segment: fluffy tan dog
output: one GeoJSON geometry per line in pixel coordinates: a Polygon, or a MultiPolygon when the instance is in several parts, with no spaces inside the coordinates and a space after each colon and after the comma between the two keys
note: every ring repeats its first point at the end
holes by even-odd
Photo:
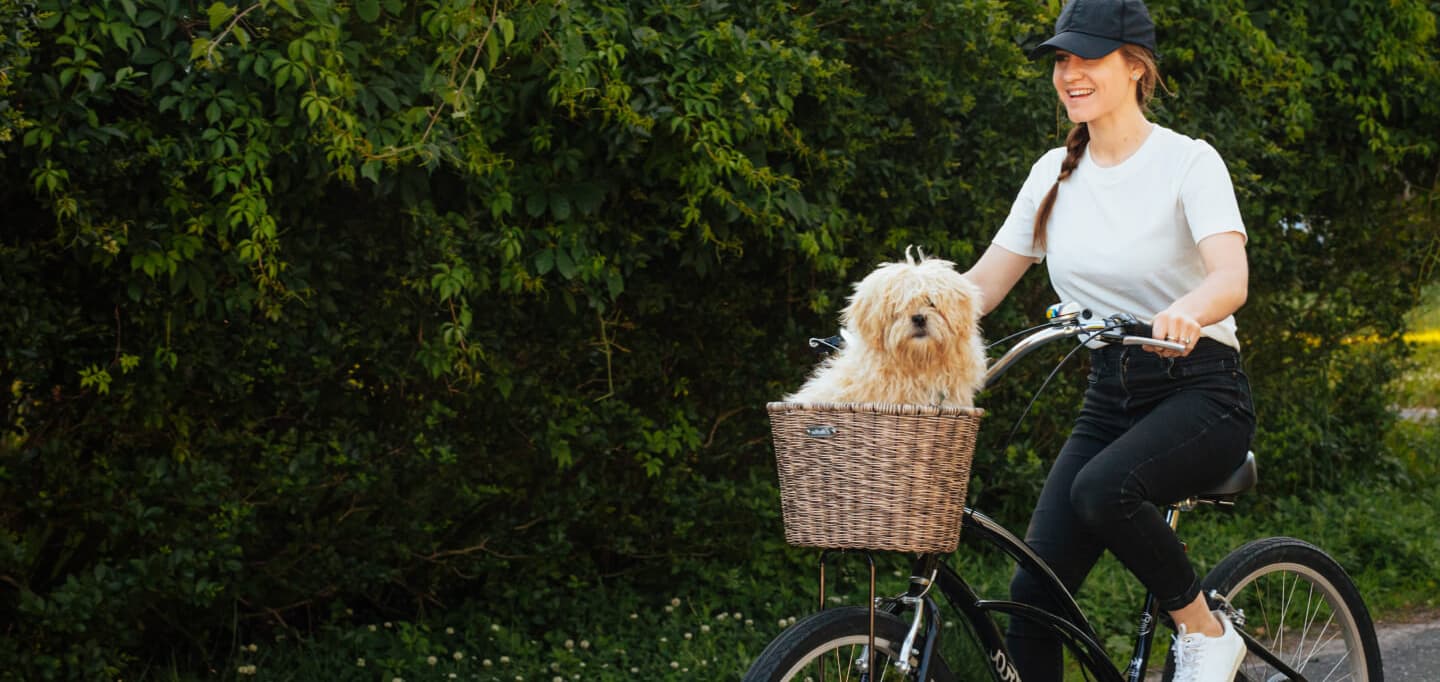
{"type": "Polygon", "coordinates": [[[972,406],[975,393],[982,385],[987,362],[977,322],[982,309],[980,289],[956,271],[952,262],[920,256],[918,261],[907,251],[906,262],[885,263],[859,282],[842,315],[844,347],[824,362],[798,391],[784,399],[792,402],[871,403],[972,406]]]}

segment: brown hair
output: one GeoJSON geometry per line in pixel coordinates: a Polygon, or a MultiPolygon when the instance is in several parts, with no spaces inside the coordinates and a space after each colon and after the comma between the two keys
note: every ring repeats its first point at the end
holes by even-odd
{"type": "MultiPolygon", "coordinates": [[[[1043,199],[1035,215],[1032,242],[1032,248],[1043,251],[1046,243],[1046,229],[1058,192],[1060,182],[1068,178],[1077,166],[1090,140],[1087,123],[1079,123],[1069,131],[1065,144],[1067,152],[1057,179],[1043,199]]],[[[1125,43],[1120,49],[1127,60],[1142,66],[1142,74],[1136,85],[1135,95],[1142,112],[1148,112],[1148,104],[1160,79],[1158,70],[1153,56],[1147,48],[1125,43]]]]}

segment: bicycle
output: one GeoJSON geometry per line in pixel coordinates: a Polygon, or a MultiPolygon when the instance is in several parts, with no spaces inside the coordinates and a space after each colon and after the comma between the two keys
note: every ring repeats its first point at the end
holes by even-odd
{"type": "MultiPolygon", "coordinates": [[[[938,682],[957,680],[954,666],[941,655],[942,611],[933,594],[937,588],[971,639],[969,650],[986,660],[968,662],[987,681],[1020,682],[992,613],[1033,619],[1058,635],[1087,675],[1106,682],[1139,682],[1145,678],[1156,629],[1158,606],[1154,594],[1145,597],[1128,666],[1123,672],[1110,659],[1076,601],[1045,564],[1022,540],[979,511],[964,506],[959,540],[971,545],[990,545],[1043,580],[1060,607],[1056,613],[1013,601],[982,599],[939,551],[920,552],[912,561],[908,589],[898,597],[875,597],[875,559],[866,548],[861,550],[871,569],[868,605],[825,608],[825,565],[834,549],[825,549],[820,558],[820,610],[789,626],[764,649],[744,677],[744,682],[788,682],[792,680],[927,680],[938,682]]],[[[1359,591],[1340,565],[1317,546],[1290,537],[1269,537],[1248,542],[1225,557],[1203,579],[1202,588],[1212,607],[1229,615],[1249,650],[1236,680],[1259,682],[1334,680],[1383,681],[1382,665],[1373,623],[1359,591]]],[[[1179,345],[1133,333],[1145,329],[1132,316],[1116,315],[1100,319],[1070,304],[1056,304],[1047,313],[1048,322],[1006,338],[1025,336],[989,366],[985,379],[987,388],[1024,356],[1052,341],[1084,337],[1076,349],[1091,341],[1182,349],[1179,345]]],[[[1165,508],[1166,521],[1176,529],[1179,513],[1201,505],[1234,506],[1237,497],[1254,486],[1258,476],[1252,452],[1222,485],[1165,508]]],[[[1167,682],[1173,678],[1173,656],[1168,656],[1162,678],[1167,682]]],[[[833,338],[811,344],[832,345],[833,338]]]]}

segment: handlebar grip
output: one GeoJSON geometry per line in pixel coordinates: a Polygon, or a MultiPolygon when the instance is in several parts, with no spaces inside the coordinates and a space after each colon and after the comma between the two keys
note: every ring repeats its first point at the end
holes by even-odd
{"type": "Polygon", "coordinates": [[[1185,352],[1187,348],[1184,344],[1146,337],[1136,336],[1126,336],[1121,340],[1122,345],[1132,346],[1139,345],[1144,345],[1162,348],[1179,352],[1185,352]]]}

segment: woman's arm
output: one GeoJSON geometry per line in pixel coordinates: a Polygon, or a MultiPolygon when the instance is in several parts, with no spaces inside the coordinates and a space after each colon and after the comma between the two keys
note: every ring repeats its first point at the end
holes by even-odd
{"type": "Polygon", "coordinates": [[[1202,327],[1217,323],[1237,311],[1246,302],[1248,287],[1248,267],[1245,250],[1246,237],[1240,232],[1223,232],[1202,239],[1198,245],[1207,276],[1198,287],[1170,305],[1166,310],[1158,314],[1151,324],[1155,338],[1183,341],[1188,339],[1186,352],[1182,353],[1151,347],[1144,347],[1165,357],[1186,356],[1199,340],[1202,327]]]}
{"type": "Polygon", "coordinates": [[[979,260],[963,275],[979,287],[982,293],[982,313],[987,314],[995,309],[1029,268],[1040,259],[1020,255],[992,243],[979,260]]]}

